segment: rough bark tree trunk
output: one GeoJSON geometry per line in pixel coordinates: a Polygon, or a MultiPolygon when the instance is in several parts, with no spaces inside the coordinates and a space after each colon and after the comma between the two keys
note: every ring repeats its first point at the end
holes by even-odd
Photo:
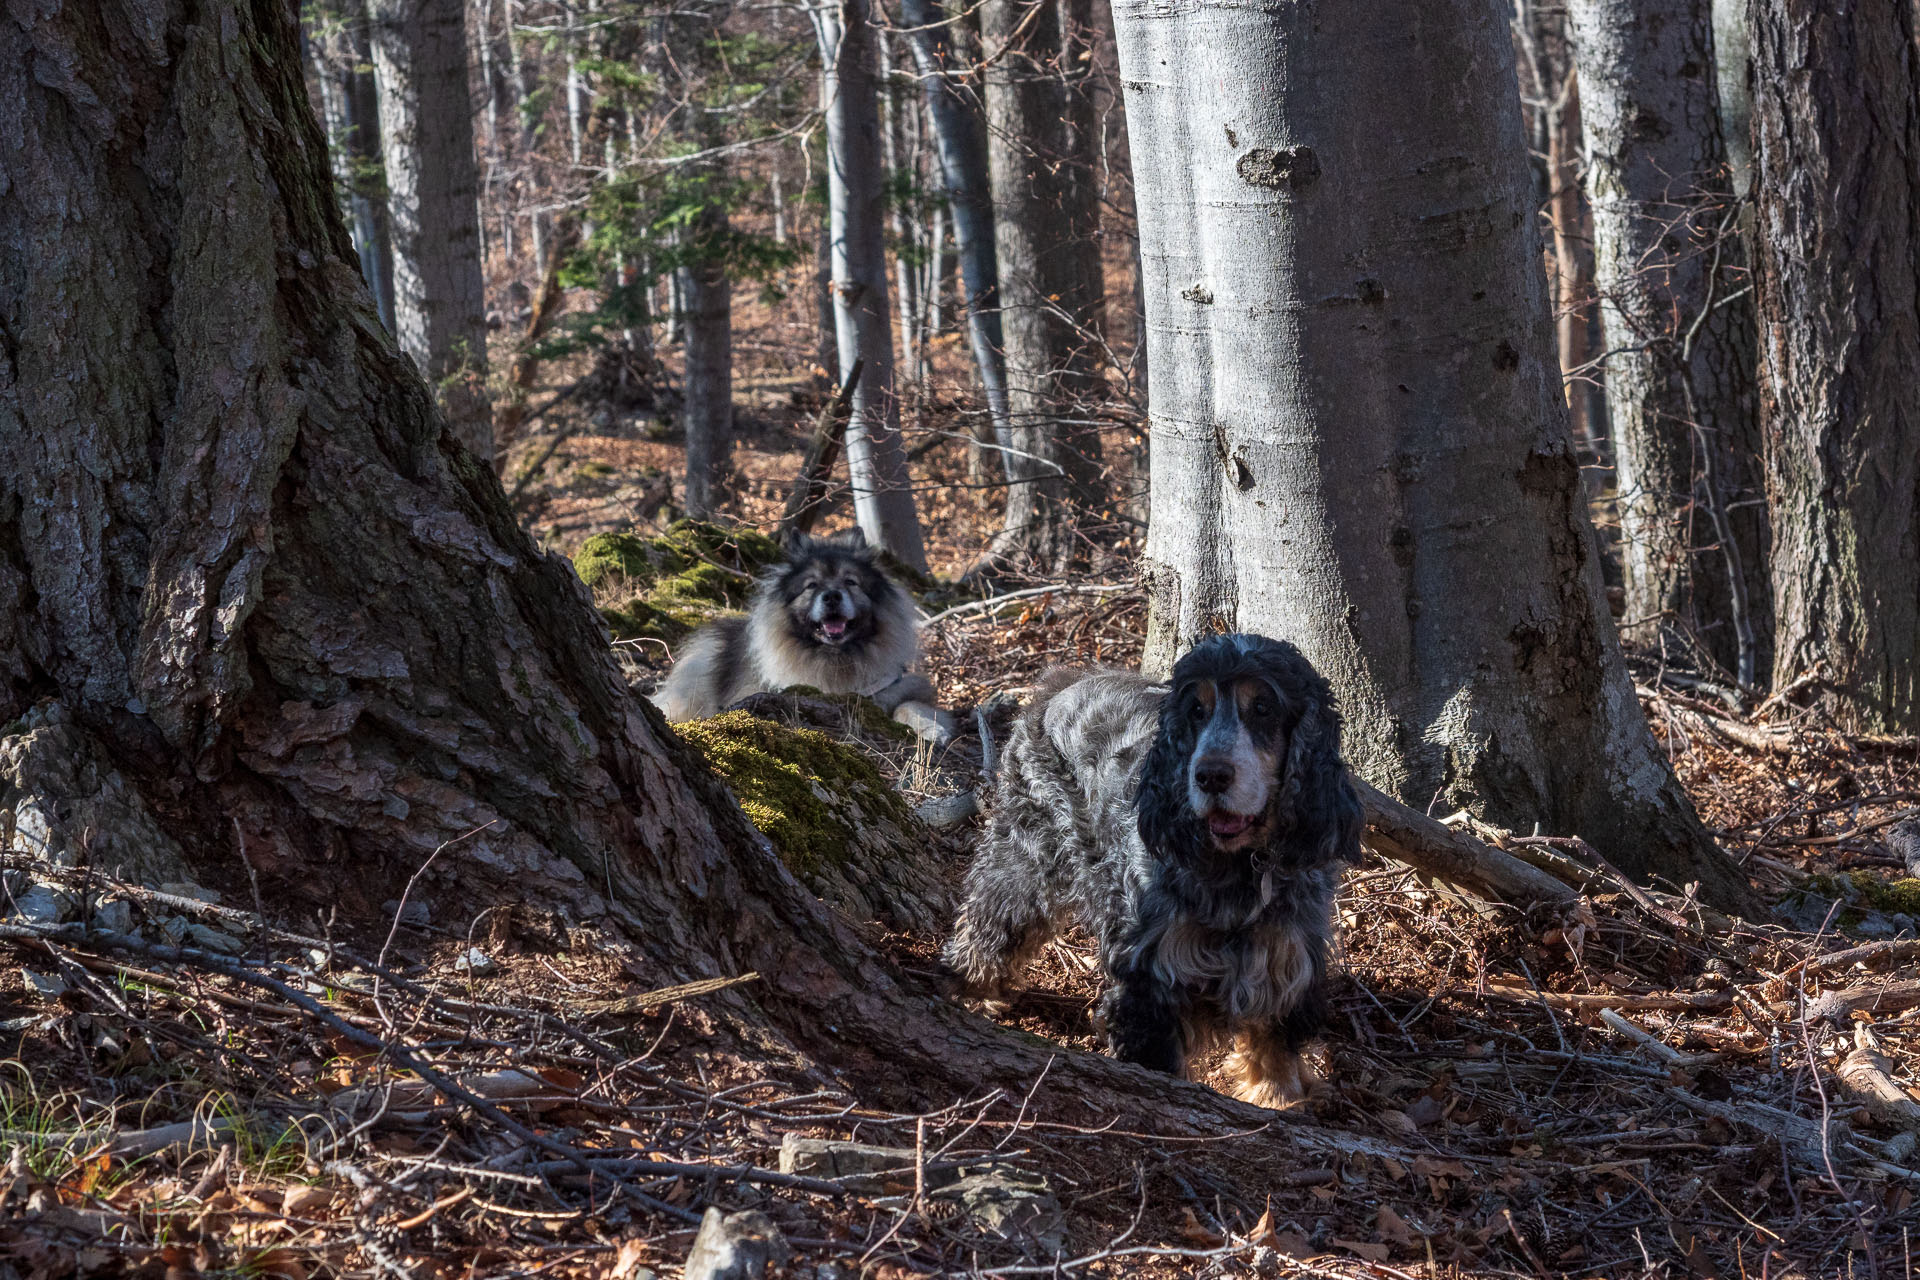
{"type": "Polygon", "coordinates": [[[952,217],[965,301],[969,337],[995,441],[1001,447],[1002,471],[1009,474],[1007,450],[1012,443],[998,286],[998,273],[987,146],[979,103],[957,83],[954,32],[941,0],[902,0],[902,15],[917,70],[925,85],[929,124],[952,217]]]}
{"type": "Polygon", "coordinates": [[[1607,351],[1605,373],[1620,515],[1627,635],[1650,644],[1666,632],[1688,648],[1700,646],[1749,686],[1765,667],[1767,586],[1754,379],[1754,318],[1724,147],[1719,133],[1710,0],[1569,0],[1569,31],[1578,68],[1587,196],[1594,225],[1595,276],[1607,351]]]}
{"type": "Polygon", "coordinates": [[[1418,810],[1465,805],[1503,826],[1578,833],[1632,873],[1698,881],[1712,901],[1749,904],[1747,884],[1712,844],[1646,727],[1611,628],[1561,395],[1504,5],[1487,0],[1402,0],[1365,6],[1252,8],[1211,0],[1170,9],[1151,0],[1123,0],[1114,7],[1135,170],[1153,379],[1149,669],[1164,670],[1177,652],[1218,626],[1290,638],[1331,678],[1343,701],[1349,755],[1363,776],[1418,810]]]}
{"type": "Polygon", "coordinates": [[[875,62],[869,0],[834,0],[810,10],[822,55],[830,218],[830,245],[840,378],[844,380],[856,358],[865,362],[847,431],[846,454],[857,521],[869,540],[917,571],[925,571],[926,560],[899,424],[885,250],[880,125],[874,81],[875,62]]]}
{"type": "Polygon", "coordinates": [[[448,910],[524,901],[635,947],[636,977],[656,983],[758,971],[750,996],[715,998],[716,1016],[786,1041],[880,1086],[875,1101],[922,1108],[1006,1086],[1063,1120],[1151,1107],[1162,1131],[1213,1132],[1265,1122],[1308,1161],[1353,1143],[1194,1086],[993,1027],[903,976],[793,878],[720,787],[622,680],[586,591],[566,562],[541,550],[514,522],[496,479],[453,441],[424,386],[375,317],[332,198],[324,140],[306,102],[290,8],[216,0],[127,0],[113,25],[75,4],[0,31],[0,457],[0,720],[54,697],[99,741],[217,883],[251,865],[277,905],[367,918],[413,874],[448,910]]]}
{"type": "Polygon", "coordinates": [[[1078,525],[1103,502],[1099,434],[1087,426],[1103,387],[1099,373],[1104,291],[1099,256],[1099,206],[1090,166],[1094,152],[1092,106],[1086,83],[1090,34],[1088,0],[984,0],[980,15],[986,70],[990,165],[1012,444],[1006,456],[1010,479],[1004,527],[989,549],[989,561],[1030,564],[1049,574],[1064,572],[1080,544],[1078,525]]]}
{"type": "Polygon", "coordinates": [[[1774,530],[1775,683],[1779,686],[1820,665],[1825,706],[1844,728],[1907,734],[1920,729],[1920,413],[1913,392],[1914,371],[1920,368],[1920,72],[1916,68],[1916,15],[1907,0],[1872,0],[1841,10],[1810,0],[1754,0],[1754,56],[1757,284],[1760,292],[1763,414],[1774,530]]]}
{"type": "Polygon", "coordinates": [[[481,460],[493,458],[493,428],[486,386],[486,334],[478,231],[477,174],[472,127],[464,0],[371,0],[374,65],[378,86],[393,249],[396,331],[401,347],[434,386],[455,433],[481,460]]]}

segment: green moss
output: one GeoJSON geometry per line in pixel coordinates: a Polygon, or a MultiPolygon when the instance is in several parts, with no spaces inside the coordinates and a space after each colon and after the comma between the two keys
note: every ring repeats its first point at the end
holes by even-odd
{"type": "Polygon", "coordinates": [[[753,588],[753,575],[782,558],[775,541],[752,530],[686,520],[674,523],[662,536],[649,538],[630,533],[606,533],[589,538],[574,555],[575,571],[593,591],[605,619],[619,638],[651,637],[672,643],[720,613],[744,608],[753,588]]]}
{"type": "Polygon", "coordinates": [[[1920,915],[1920,878],[1909,877],[1886,881],[1860,869],[1847,873],[1847,877],[1860,905],[1883,912],[1920,915]]]}
{"type": "Polygon", "coordinates": [[[767,836],[791,870],[803,874],[845,864],[857,833],[851,822],[856,818],[889,820],[905,832],[912,825],[912,813],[865,755],[817,731],[787,727],[737,711],[675,727],[713,770],[728,781],[748,817],[767,836]]]}

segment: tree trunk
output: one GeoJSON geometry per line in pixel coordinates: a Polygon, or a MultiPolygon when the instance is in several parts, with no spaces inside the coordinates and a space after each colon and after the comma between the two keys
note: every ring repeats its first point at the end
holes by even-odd
{"type": "Polygon", "coordinates": [[[1165,671],[1176,654],[1215,627],[1259,631],[1293,640],[1336,685],[1348,726],[1346,748],[1359,773],[1419,811],[1466,806],[1501,826],[1579,834],[1632,873],[1700,881],[1709,900],[1748,905],[1751,891],[1711,842],[1649,733],[1612,633],[1561,394],[1504,7],[1487,0],[1395,0],[1367,6],[1252,8],[1211,0],[1171,9],[1145,0],[1124,0],[1114,8],[1136,176],[1152,374],[1149,670],[1165,671]]]}
{"type": "MultiPolygon", "coordinates": [[[[726,162],[717,157],[697,162],[697,191],[702,207],[687,229],[692,250],[679,272],[684,312],[684,429],[686,448],[685,509],[690,516],[708,520],[717,508],[718,490],[727,475],[733,441],[732,363],[732,285],[727,258],[726,162]]],[[[673,62],[691,76],[717,72],[710,44],[723,13],[703,6],[681,8],[672,24],[673,62]]],[[[703,149],[721,142],[711,114],[693,108],[685,139],[703,149]]]]}
{"type": "Polygon", "coordinates": [[[372,0],[374,69],[378,84],[393,247],[396,331],[401,347],[433,385],[454,432],[479,459],[490,460],[494,449],[491,411],[486,389],[486,335],[478,232],[477,187],[463,0],[372,0]]]}
{"type": "Polygon", "coordinates": [[[1549,209],[1554,234],[1556,335],[1570,416],[1570,430],[1576,442],[1596,453],[1606,429],[1595,373],[1586,368],[1592,358],[1593,255],[1578,165],[1582,134],[1577,76],[1570,73],[1548,112],[1548,166],[1552,187],[1549,209]]]}
{"type": "Polygon", "coordinates": [[[1004,528],[989,552],[994,559],[1027,562],[1050,574],[1064,572],[1079,546],[1078,525],[1103,502],[1098,432],[1087,427],[1103,388],[1099,373],[1104,291],[1099,258],[1099,206],[1089,164],[1094,153],[1092,107],[1086,84],[1090,32],[1088,0],[985,0],[981,8],[982,40],[988,51],[986,79],[991,174],[1012,444],[1006,458],[1011,479],[1004,528]]]}
{"type": "MultiPolygon", "coordinates": [[[[728,471],[733,438],[731,280],[723,259],[682,267],[682,295],[686,302],[684,364],[684,422],[686,445],[685,507],[689,516],[710,519],[717,506],[717,491],[728,471]]],[[[725,234],[726,214],[711,209],[703,219],[702,230],[725,234]]]]}
{"type": "Polygon", "coordinates": [[[902,14],[917,69],[925,87],[929,122],[952,217],[965,301],[969,337],[995,441],[1001,448],[1002,471],[1010,475],[1011,426],[998,287],[998,272],[987,146],[978,102],[957,83],[952,26],[940,0],[902,0],[902,14]]]}
{"type": "Polygon", "coordinates": [[[116,24],[77,4],[0,28],[0,191],[0,480],[0,719],[58,697],[184,840],[200,874],[224,884],[253,867],[270,902],[366,920],[414,874],[448,913],[521,902],[594,926],[632,953],[642,982],[760,973],[748,997],[718,997],[708,1008],[736,1028],[749,1020],[833,1066],[882,1082],[873,1101],[920,1109],[1005,1086],[1060,1120],[1151,1107],[1163,1132],[1215,1132],[1262,1122],[1311,1161],[1341,1140],[1190,1085],[997,1028],[905,978],[793,878],[715,780],[622,680],[586,591],[566,561],[542,551],[514,522],[495,477],[452,441],[426,388],[376,320],[331,194],[324,139],[305,101],[291,8],[217,0],[128,0],[116,24]]]}
{"type": "Polygon", "coordinates": [[[1751,67],[1751,0],[1712,0],[1712,14],[1718,120],[1728,159],[1733,193],[1742,199],[1752,198],[1753,167],[1751,67]]]}
{"type": "Polygon", "coordinates": [[[1710,0],[1569,0],[1569,28],[1579,75],[1587,193],[1594,229],[1595,276],[1607,349],[1605,371],[1620,518],[1628,635],[1650,644],[1666,631],[1687,647],[1700,646],[1751,686],[1765,656],[1765,532],[1757,462],[1752,311],[1738,226],[1719,129],[1710,0]]]}
{"type": "Polygon", "coordinates": [[[925,571],[926,559],[899,426],[885,252],[885,194],[882,181],[880,124],[874,82],[874,53],[869,0],[842,0],[836,5],[810,9],[822,55],[830,218],[830,247],[840,379],[844,380],[856,358],[865,362],[847,431],[846,453],[857,521],[869,540],[917,571],[925,571]]]}
{"type": "Polygon", "coordinates": [[[395,329],[392,259],[377,94],[373,73],[369,24],[365,3],[354,0],[336,7],[317,10],[329,28],[317,43],[318,77],[321,81],[329,138],[335,159],[334,174],[336,189],[345,194],[356,253],[379,314],[391,332],[395,329]]]}
{"type": "Polygon", "coordinates": [[[1775,684],[1782,685],[1819,665],[1825,706],[1840,725],[1851,730],[1905,734],[1920,730],[1920,418],[1912,387],[1920,356],[1920,78],[1916,71],[1915,12],[1905,0],[1873,0],[1840,12],[1811,0],[1756,0],[1754,7],[1754,113],[1763,408],[1774,533],[1775,684]]]}

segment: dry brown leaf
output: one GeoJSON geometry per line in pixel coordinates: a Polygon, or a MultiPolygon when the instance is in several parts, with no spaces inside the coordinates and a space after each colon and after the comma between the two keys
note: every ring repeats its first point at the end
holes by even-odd
{"type": "Polygon", "coordinates": [[[1222,1237],[1199,1222],[1192,1208],[1188,1206],[1183,1208],[1183,1220],[1177,1231],[1183,1240],[1190,1244],[1201,1247],[1215,1247],[1224,1242],[1222,1237]]]}
{"type": "Polygon", "coordinates": [[[337,1193],[328,1188],[313,1186],[296,1186],[287,1190],[282,1197],[282,1211],[290,1216],[307,1217],[324,1210],[333,1203],[337,1193]]]}
{"type": "Polygon", "coordinates": [[[1411,1247],[1415,1241],[1415,1234],[1409,1224],[1389,1205],[1381,1205],[1376,1217],[1376,1234],[1383,1240],[1393,1244],[1411,1247]]]}
{"type": "Polygon", "coordinates": [[[1349,1252],[1368,1261],[1377,1262],[1386,1262],[1391,1256],[1391,1248],[1384,1244],[1352,1241],[1336,1238],[1329,1242],[1335,1247],[1349,1252]]]}

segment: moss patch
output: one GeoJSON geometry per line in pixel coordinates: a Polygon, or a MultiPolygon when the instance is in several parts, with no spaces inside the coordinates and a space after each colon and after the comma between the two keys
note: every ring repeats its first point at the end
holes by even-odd
{"type": "Polygon", "coordinates": [[[782,558],[776,542],[752,530],[682,519],[657,538],[627,533],[600,534],[588,539],[574,555],[574,569],[594,594],[603,616],[618,638],[650,637],[672,643],[719,614],[744,608],[753,588],[753,575],[782,558]]]}
{"type": "Polygon", "coordinates": [[[916,820],[868,757],[820,732],[789,727],[737,711],[675,727],[713,770],[728,781],[748,817],[766,835],[792,871],[805,875],[844,865],[865,828],[888,822],[900,832],[909,831],[916,820]]]}

